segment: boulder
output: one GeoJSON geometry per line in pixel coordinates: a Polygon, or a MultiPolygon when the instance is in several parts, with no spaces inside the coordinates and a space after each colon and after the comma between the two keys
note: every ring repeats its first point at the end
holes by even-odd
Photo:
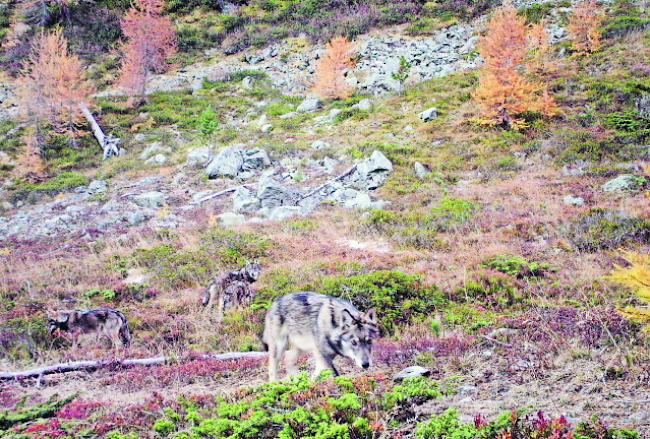
{"type": "Polygon", "coordinates": [[[311,144],[311,148],[315,150],[320,150],[325,149],[330,147],[330,145],[329,143],[322,140],[316,140],[311,144]]]}
{"type": "Polygon", "coordinates": [[[148,208],[157,208],[165,206],[166,195],[161,192],[157,191],[151,191],[140,194],[134,196],[133,201],[137,206],[148,208]]]}
{"type": "Polygon", "coordinates": [[[317,98],[307,98],[297,107],[296,111],[300,113],[308,113],[317,111],[323,107],[323,103],[317,98]]]}
{"type": "Polygon", "coordinates": [[[338,115],[342,113],[342,110],[340,109],[334,108],[336,109],[331,109],[329,113],[328,112],[327,120],[330,122],[334,122],[336,119],[338,115]]]}
{"type": "Polygon", "coordinates": [[[234,192],[233,197],[233,210],[238,213],[251,213],[259,209],[261,206],[260,200],[257,198],[253,192],[245,187],[241,186],[234,192]]]}
{"type": "Polygon", "coordinates": [[[426,368],[419,366],[412,366],[406,368],[402,370],[393,377],[393,380],[398,382],[403,380],[407,378],[421,377],[425,377],[430,375],[430,370],[426,368]]]}
{"type": "Polygon", "coordinates": [[[167,163],[168,159],[166,155],[162,154],[156,154],[145,161],[145,164],[155,166],[161,166],[167,163]]]}
{"type": "Polygon", "coordinates": [[[642,117],[647,119],[650,118],[650,93],[644,93],[637,99],[636,103],[637,109],[639,113],[642,117]]]}
{"type": "Polygon", "coordinates": [[[571,195],[568,195],[563,198],[563,203],[567,205],[576,206],[582,206],[586,203],[582,197],[575,197],[571,195]]]}
{"type": "Polygon", "coordinates": [[[358,109],[362,111],[372,111],[372,110],[374,106],[373,101],[370,99],[364,99],[351,107],[358,109]]]}
{"type": "Polygon", "coordinates": [[[188,153],[186,163],[188,167],[194,168],[198,168],[206,166],[210,161],[212,157],[212,152],[211,148],[206,146],[206,147],[195,148],[188,153]]]}
{"type": "Polygon", "coordinates": [[[250,90],[253,88],[255,81],[255,80],[253,77],[247,76],[241,81],[242,88],[249,90],[250,90]]]}
{"type": "Polygon", "coordinates": [[[286,119],[290,119],[295,117],[299,114],[297,112],[293,111],[292,112],[286,113],[282,115],[279,116],[279,118],[284,120],[286,119]]]}
{"type": "Polygon", "coordinates": [[[415,174],[418,179],[423,180],[427,178],[431,173],[431,172],[426,166],[419,162],[414,163],[414,170],[415,174]]]}
{"type": "Polygon", "coordinates": [[[264,208],[272,208],[280,206],[295,206],[302,197],[302,195],[299,191],[283,186],[273,179],[269,177],[261,180],[258,187],[257,197],[260,201],[261,206],[264,208]]]}
{"type": "Polygon", "coordinates": [[[298,206],[278,206],[271,209],[267,214],[267,218],[272,221],[282,221],[293,217],[304,216],[308,213],[302,208],[303,207],[298,206]]]}
{"type": "Polygon", "coordinates": [[[271,161],[267,153],[264,149],[251,149],[244,151],[244,157],[243,155],[244,162],[242,168],[245,171],[268,168],[271,164],[271,161]]]}
{"type": "Polygon", "coordinates": [[[240,225],[244,223],[246,219],[244,215],[232,212],[226,212],[217,216],[220,225],[224,227],[230,227],[240,225]]]}
{"type": "Polygon", "coordinates": [[[274,128],[272,124],[268,123],[261,126],[260,131],[263,133],[270,133],[274,128]]]}
{"type": "Polygon", "coordinates": [[[357,192],[353,198],[348,198],[344,203],[344,207],[350,209],[358,209],[362,210],[369,209],[373,207],[373,203],[371,199],[367,193],[361,192],[357,192]]]}
{"type": "Polygon", "coordinates": [[[393,169],[392,163],[379,151],[375,150],[370,157],[364,160],[357,165],[355,170],[348,180],[349,184],[354,188],[365,190],[370,190],[375,189],[383,185],[388,178],[393,169]]]}
{"type": "Polygon", "coordinates": [[[244,154],[242,150],[239,146],[232,146],[222,150],[209,164],[206,169],[206,173],[209,178],[226,177],[235,178],[240,171],[244,163],[244,154]]]}
{"type": "Polygon", "coordinates": [[[645,182],[645,178],[629,174],[623,174],[607,182],[601,187],[604,192],[616,192],[635,191],[639,189],[643,186],[645,182]]]}
{"type": "Polygon", "coordinates": [[[167,154],[172,152],[171,148],[163,145],[160,141],[153,143],[143,150],[139,157],[142,160],[146,160],[156,155],[161,154],[167,154]]]}
{"type": "Polygon", "coordinates": [[[419,114],[420,119],[424,122],[428,122],[433,120],[437,118],[438,116],[437,108],[433,107],[430,108],[424,111],[419,114]]]}
{"type": "Polygon", "coordinates": [[[88,185],[87,189],[87,193],[91,194],[95,194],[106,193],[108,189],[108,185],[106,181],[102,180],[94,180],[88,185]]]}

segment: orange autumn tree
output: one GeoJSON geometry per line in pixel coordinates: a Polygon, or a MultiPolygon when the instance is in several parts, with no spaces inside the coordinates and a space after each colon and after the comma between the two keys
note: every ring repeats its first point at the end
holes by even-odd
{"type": "Polygon", "coordinates": [[[125,56],[120,73],[119,83],[133,98],[132,104],[137,106],[145,101],[147,81],[152,73],[165,71],[167,67],[166,61],[177,52],[177,41],[175,29],[170,19],[162,16],[162,12],[165,4],[163,0],[138,0],[136,4],[128,11],[121,24],[124,35],[128,38],[122,49],[125,56]]]}
{"type": "Polygon", "coordinates": [[[90,97],[94,89],[84,77],[84,70],[80,58],[69,51],[67,42],[60,28],[50,32],[42,32],[35,37],[30,52],[18,81],[19,104],[27,118],[36,128],[35,144],[42,148],[44,143],[42,129],[45,123],[51,125],[55,130],[69,134],[74,138],[79,124],[85,119],[103,150],[105,158],[118,153],[119,139],[104,134],[90,111],[90,97]]]}
{"type": "Polygon", "coordinates": [[[576,6],[569,20],[568,31],[570,37],[574,44],[574,46],[579,52],[588,53],[594,52],[600,48],[602,35],[600,30],[605,18],[604,13],[602,9],[595,0],[586,0],[576,6]]]}
{"type": "Polygon", "coordinates": [[[545,37],[537,30],[537,35],[529,36],[524,19],[518,15],[516,9],[508,3],[496,11],[488,25],[486,36],[479,42],[479,50],[485,61],[480,73],[480,82],[473,99],[478,103],[481,113],[480,122],[490,125],[502,125],[508,128],[519,129],[525,126],[522,115],[527,112],[539,112],[547,116],[551,116],[557,113],[557,107],[548,92],[537,82],[526,76],[532,61],[530,53],[545,37]]]}
{"type": "Polygon", "coordinates": [[[353,88],[346,82],[345,75],[346,71],[354,67],[356,63],[353,58],[354,54],[352,44],[344,37],[335,37],[326,45],[326,52],[319,62],[316,69],[316,77],[313,91],[323,98],[334,99],[343,99],[348,97],[352,94],[353,88]]]}

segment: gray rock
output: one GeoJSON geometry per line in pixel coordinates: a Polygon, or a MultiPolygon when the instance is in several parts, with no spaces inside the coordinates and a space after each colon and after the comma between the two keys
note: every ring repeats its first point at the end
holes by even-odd
{"type": "Polygon", "coordinates": [[[188,167],[194,168],[198,168],[206,166],[210,161],[212,157],[212,152],[211,148],[206,146],[206,147],[195,148],[188,153],[186,163],[188,167]]]}
{"type": "Polygon", "coordinates": [[[273,179],[269,177],[261,180],[259,184],[257,196],[263,208],[272,208],[280,206],[295,206],[302,197],[302,195],[299,191],[283,186],[273,179]]]}
{"type": "Polygon", "coordinates": [[[425,377],[430,375],[430,370],[426,368],[419,366],[412,366],[406,368],[402,370],[393,377],[393,380],[398,382],[403,380],[407,378],[421,377],[425,377]]]}
{"type": "Polygon", "coordinates": [[[95,194],[106,193],[108,189],[108,185],[106,181],[100,180],[94,180],[88,185],[87,192],[90,194],[95,194]]]}
{"type": "Polygon", "coordinates": [[[357,209],[362,210],[369,209],[373,207],[373,203],[370,197],[367,193],[361,192],[357,192],[354,198],[347,199],[344,203],[344,207],[350,209],[357,209]]]}
{"type": "Polygon", "coordinates": [[[329,122],[333,122],[335,121],[337,116],[342,113],[342,110],[340,109],[334,108],[336,109],[331,109],[329,113],[328,114],[327,119],[329,122]]]}
{"type": "Polygon", "coordinates": [[[646,119],[650,118],[650,93],[644,93],[637,99],[636,103],[637,109],[641,116],[646,119]]]}
{"type": "Polygon", "coordinates": [[[233,210],[238,213],[251,213],[259,209],[261,206],[260,200],[256,197],[254,193],[245,187],[241,186],[234,192],[233,197],[233,210]]]}
{"type": "Polygon", "coordinates": [[[242,87],[245,89],[249,90],[253,88],[254,84],[255,81],[253,77],[247,76],[241,82],[242,87]]]}
{"type": "Polygon", "coordinates": [[[244,215],[232,212],[226,212],[217,216],[220,225],[224,227],[230,227],[240,225],[244,223],[246,219],[244,215]]]}
{"type": "Polygon", "coordinates": [[[372,111],[372,110],[374,106],[373,101],[369,99],[364,99],[351,107],[358,109],[362,111],[372,111]]]}
{"type": "Polygon", "coordinates": [[[161,154],[167,154],[172,152],[171,148],[165,146],[160,142],[153,143],[143,150],[139,157],[142,160],[146,160],[156,155],[161,154]]]}
{"type": "Polygon", "coordinates": [[[260,131],[263,133],[270,133],[274,128],[272,124],[268,123],[261,126],[260,131]]]}
{"type": "Polygon", "coordinates": [[[388,178],[393,169],[392,163],[379,151],[375,150],[370,157],[364,160],[358,164],[354,172],[348,180],[349,184],[353,187],[359,189],[370,190],[375,189],[383,185],[388,178]]]}
{"type": "Polygon", "coordinates": [[[315,150],[320,150],[325,149],[330,147],[330,145],[329,143],[322,140],[316,140],[311,144],[311,148],[315,150]]]}
{"type": "Polygon", "coordinates": [[[138,210],[137,210],[133,212],[128,214],[125,219],[131,226],[136,226],[141,224],[145,222],[152,217],[152,216],[145,212],[138,210]]]}
{"type": "Polygon", "coordinates": [[[167,163],[168,159],[166,155],[162,154],[156,154],[145,161],[145,164],[155,166],[155,165],[160,166],[161,166],[167,163]]]}
{"type": "Polygon", "coordinates": [[[466,396],[470,396],[474,395],[478,393],[478,387],[474,385],[462,385],[464,386],[460,386],[458,390],[458,394],[463,397],[466,396]]]}
{"type": "Polygon", "coordinates": [[[414,170],[415,174],[418,179],[423,180],[427,178],[431,173],[431,172],[426,166],[419,162],[414,163],[414,170]]]}
{"type": "Polygon", "coordinates": [[[280,119],[290,119],[295,117],[298,116],[298,113],[294,111],[287,113],[279,116],[280,119]]]}
{"type": "Polygon", "coordinates": [[[601,187],[604,192],[616,192],[635,191],[639,189],[643,186],[645,178],[636,176],[629,174],[623,174],[607,182],[601,187]]]}
{"type": "Polygon", "coordinates": [[[575,197],[571,195],[568,195],[563,198],[563,203],[567,205],[576,206],[582,206],[586,203],[582,197],[575,197]]]}
{"type": "Polygon", "coordinates": [[[438,116],[437,108],[433,107],[430,108],[424,111],[419,114],[420,119],[424,122],[428,122],[433,120],[437,118],[438,116]]]}
{"type": "Polygon", "coordinates": [[[272,221],[282,221],[293,217],[304,216],[308,213],[302,208],[303,207],[298,206],[278,206],[271,209],[268,213],[267,218],[272,221]]]}
{"type": "Polygon", "coordinates": [[[235,178],[240,171],[244,163],[244,156],[243,152],[239,146],[234,146],[223,149],[210,163],[205,170],[209,178],[226,177],[235,178]]]}
{"type": "Polygon", "coordinates": [[[269,167],[271,165],[271,161],[267,153],[264,149],[252,149],[244,151],[244,162],[242,168],[242,170],[246,171],[262,169],[269,167]]]}
{"type": "Polygon", "coordinates": [[[151,191],[140,194],[133,197],[133,202],[137,205],[141,207],[150,208],[155,208],[164,207],[166,199],[166,195],[158,191],[151,191]]]}
{"type": "Polygon", "coordinates": [[[306,113],[313,112],[317,111],[323,107],[323,103],[317,98],[307,98],[297,107],[296,111],[300,113],[306,113]]]}

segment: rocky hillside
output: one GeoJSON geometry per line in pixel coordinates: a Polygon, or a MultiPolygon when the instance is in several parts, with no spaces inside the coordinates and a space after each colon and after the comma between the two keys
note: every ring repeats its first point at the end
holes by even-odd
{"type": "MultiPolygon", "coordinates": [[[[163,14],[176,28],[179,48],[168,69],[149,79],[146,101],[136,106],[117,83],[123,36],[119,21],[131,5],[125,1],[40,2],[38,21],[21,1],[0,2],[1,71],[0,98],[0,374],[75,360],[167,357],[166,363],[148,367],[109,367],[0,382],[0,437],[219,438],[650,438],[650,347],[647,336],[647,256],[650,252],[650,18],[644,4],[621,0],[602,3],[601,46],[589,53],[580,52],[568,26],[578,1],[514,2],[527,26],[542,23],[551,43],[547,65],[533,74],[545,84],[560,110],[551,118],[531,111],[521,128],[482,123],[475,95],[484,63],[479,42],[499,1],[237,1],[167,1],[163,14]],[[341,357],[336,363],[344,377],[307,380],[306,375],[266,386],[266,362],[256,355],[233,360],[214,359],[215,353],[260,351],[264,316],[273,299],[294,291],[314,291],[348,299],[362,310],[376,308],[383,334],[373,345],[373,366],[365,372],[341,357]],[[102,129],[120,139],[121,155],[105,159],[89,127],[80,122],[71,133],[47,122],[37,131],[20,98],[20,69],[38,32],[59,26],[95,88],[90,107],[102,129]],[[60,310],[114,308],[124,313],[134,334],[129,350],[112,352],[107,344],[88,342],[73,350],[69,333],[48,331],[48,318],[60,310]],[[227,311],[221,320],[200,305],[204,291],[214,277],[252,262],[262,264],[252,303],[227,311]],[[315,73],[330,38],[342,34],[352,39],[356,64],[344,76],[354,93],[344,99],[326,99],[313,93],[315,73]],[[28,152],[35,137],[43,140],[37,167],[28,152]],[[402,58],[411,65],[403,85],[397,76],[402,58]],[[398,376],[409,365],[415,378],[398,376]]],[[[305,373],[312,367],[307,356],[298,362],[305,373]]]]}

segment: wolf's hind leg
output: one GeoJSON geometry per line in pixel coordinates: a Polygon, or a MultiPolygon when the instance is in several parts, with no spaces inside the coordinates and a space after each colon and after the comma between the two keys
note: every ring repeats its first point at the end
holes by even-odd
{"type": "Polygon", "coordinates": [[[297,349],[291,349],[285,352],[285,365],[287,372],[289,376],[297,375],[299,373],[299,369],[296,363],[301,352],[297,349]]]}

